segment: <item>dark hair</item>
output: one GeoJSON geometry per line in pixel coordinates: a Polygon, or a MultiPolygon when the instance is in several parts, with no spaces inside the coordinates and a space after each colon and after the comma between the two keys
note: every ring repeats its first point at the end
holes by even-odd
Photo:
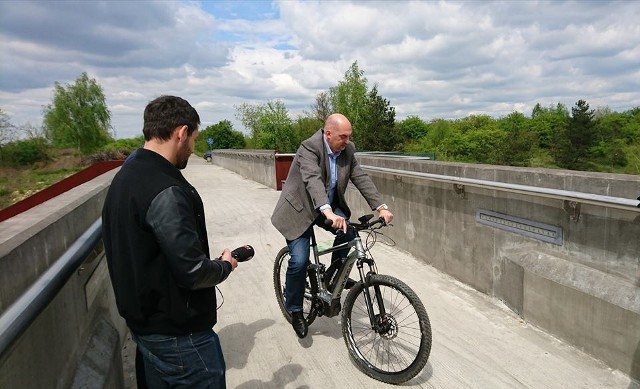
{"type": "Polygon", "coordinates": [[[196,110],[185,100],[179,97],[165,95],[157,98],[148,103],[144,111],[144,125],[143,129],[144,139],[147,141],[155,138],[163,140],[168,140],[176,127],[184,125],[188,126],[188,135],[191,135],[198,127],[200,123],[200,119],[196,110]]]}

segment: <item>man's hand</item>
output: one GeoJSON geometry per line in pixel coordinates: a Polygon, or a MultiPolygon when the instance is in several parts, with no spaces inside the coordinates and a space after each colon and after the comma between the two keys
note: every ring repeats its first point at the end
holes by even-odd
{"type": "Polygon", "coordinates": [[[338,230],[342,230],[345,234],[347,231],[347,224],[346,220],[342,217],[334,213],[333,212],[329,207],[322,212],[327,219],[332,221],[332,227],[338,230]]]}
{"type": "Polygon", "coordinates": [[[227,248],[225,248],[220,258],[222,260],[230,263],[232,268],[232,272],[238,265],[237,261],[231,254],[230,250],[227,248]]]}
{"type": "Polygon", "coordinates": [[[384,209],[380,209],[379,212],[379,216],[383,218],[386,224],[390,224],[392,222],[394,215],[388,210],[384,209]]]}

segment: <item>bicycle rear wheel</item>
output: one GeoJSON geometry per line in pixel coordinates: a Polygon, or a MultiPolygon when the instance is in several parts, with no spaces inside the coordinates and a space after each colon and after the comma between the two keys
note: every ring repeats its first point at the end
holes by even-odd
{"type": "MultiPolygon", "coordinates": [[[[291,315],[287,310],[285,306],[285,298],[286,274],[290,256],[288,247],[283,247],[278,253],[274,262],[273,279],[275,293],[278,304],[282,313],[288,322],[291,323],[291,315]]],[[[314,294],[312,292],[308,273],[307,272],[305,283],[305,290],[303,304],[303,314],[309,326],[316,318],[315,310],[312,310],[312,303],[314,294]]]]}
{"type": "Polygon", "coordinates": [[[369,376],[385,383],[398,384],[405,382],[416,376],[424,367],[430,354],[432,339],[431,328],[427,312],[417,295],[405,283],[391,276],[375,274],[370,277],[369,293],[371,297],[376,325],[372,328],[364,293],[364,286],[361,281],[353,287],[346,297],[342,313],[342,325],[343,337],[352,359],[360,370],[369,376]],[[381,314],[379,307],[382,302],[385,312],[381,314]]]}

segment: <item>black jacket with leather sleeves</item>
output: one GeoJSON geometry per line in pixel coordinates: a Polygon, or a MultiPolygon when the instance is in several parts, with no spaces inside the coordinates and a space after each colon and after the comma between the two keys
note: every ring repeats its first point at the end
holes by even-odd
{"type": "Polygon", "coordinates": [[[130,329],[136,334],[153,334],[182,335],[212,328],[217,321],[215,285],[226,279],[231,271],[231,265],[227,262],[210,259],[202,200],[195,189],[187,182],[178,169],[157,153],[139,148],[133,157],[126,162],[114,178],[105,200],[103,211],[103,237],[109,270],[119,312],[125,319],[130,329]]]}

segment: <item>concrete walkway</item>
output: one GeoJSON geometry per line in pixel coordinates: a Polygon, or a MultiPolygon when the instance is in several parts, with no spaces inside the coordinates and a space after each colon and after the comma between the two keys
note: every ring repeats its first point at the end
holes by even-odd
{"type": "MultiPolygon", "coordinates": [[[[270,223],[270,215],[280,193],[194,156],[183,174],[197,188],[205,203],[210,246],[213,254],[245,244],[252,244],[257,254],[250,262],[242,263],[220,287],[224,302],[218,312],[218,323],[214,328],[220,336],[226,360],[228,388],[265,389],[288,388],[385,388],[393,386],[373,380],[359,371],[350,360],[341,333],[339,318],[317,318],[310,328],[308,337],[300,341],[280,312],[273,290],[272,269],[275,256],[286,242],[270,223]]],[[[379,243],[373,250],[380,273],[392,275],[403,280],[419,295],[429,313],[433,335],[433,343],[430,358],[422,373],[403,386],[413,388],[640,388],[625,375],[610,369],[600,362],[528,324],[499,302],[464,285],[397,249],[379,243]]],[[[318,241],[330,241],[329,236],[318,234],[318,241]]]]}

